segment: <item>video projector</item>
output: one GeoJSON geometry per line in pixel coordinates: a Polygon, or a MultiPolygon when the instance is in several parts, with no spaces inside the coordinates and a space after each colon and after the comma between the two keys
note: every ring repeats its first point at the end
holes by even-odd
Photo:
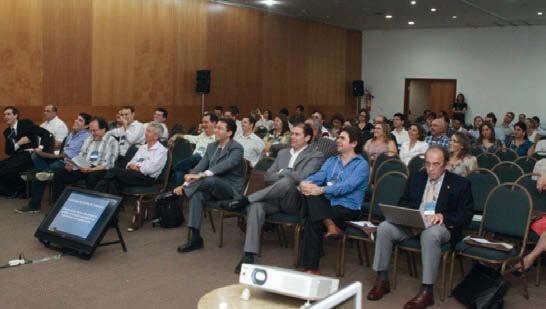
{"type": "Polygon", "coordinates": [[[320,300],[337,291],[339,286],[339,280],[332,278],[321,276],[313,275],[302,272],[275,267],[255,264],[242,264],[239,281],[242,284],[276,293],[294,297],[306,300],[320,300]]]}

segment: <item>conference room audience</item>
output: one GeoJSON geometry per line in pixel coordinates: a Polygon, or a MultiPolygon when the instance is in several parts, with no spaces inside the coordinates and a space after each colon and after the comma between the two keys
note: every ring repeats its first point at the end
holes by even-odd
{"type": "Polygon", "coordinates": [[[243,189],[244,180],[246,168],[243,156],[244,150],[242,146],[232,138],[236,135],[237,126],[234,119],[220,118],[217,123],[214,130],[216,141],[209,144],[203,157],[199,162],[189,173],[184,176],[184,184],[175,188],[173,192],[178,195],[184,195],[190,199],[189,212],[188,227],[190,234],[190,240],[186,243],[178,247],[178,252],[184,253],[203,248],[204,242],[200,234],[200,230],[203,214],[204,203],[213,200],[223,200],[239,198],[243,189]]]}
{"type": "Polygon", "coordinates": [[[21,173],[32,167],[31,152],[35,149],[41,147],[43,152],[53,153],[54,147],[54,137],[49,131],[37,125],[29,119],[19,119],[19,112],[15,106],[8,106],[4,108],[4,120],[7,126],[3,133],[6,142],[4,142],[6,158],[0,161],[0,195],[10,198],[15,198],[24,194],[24,190],[25,186],[23,181],[20,177],[21,173]]]}
{"type": "Polygon", "coordinates": [[[446,169],[451,172],[460,176],[465,177],[472,171],[478,168],[478,165],[476,157],[470,154],[470,142],[468,138],[465,134],[459,132],[455,132],[450,139],[449,148],[449,160],[446,169]]]}
{"type": "Polygon", "coordinates": [[[339,113],[335,113],[332,117],[331,122],[330,136],[335,139],[338,136],[342,129],[345,121],[344,117],[339,113]]]}
{"type": "Polygon", "coordinates": [[[463,124],[459,119],[455,118],[454,117],[451,121],[451,129],[448,135],[450,138],[453,133],[458,132],[468,135],[467,129],[465,128],[464,128],[463,124]]]}
{"type": "Polygon", "coordinates": [[[181,185],[183,182],[184,175],[192,168],[197,165],[204,155],[209,144],[216,141],[214,133],[218,119],[215,113],[210,113],[203,115],[201,122],[201,133],[198,135],[176,134],[169,139],[169,145],[173,145],[177,139],[182,138],[195,145],[193,153],[190,157],[181,160],[173,166],[173,178],[172,182],[176,185],[181,185]]]}
{"type": "Polygon", "coordinates": [[[17,213],[35,213],[39,211],[45,188],[45,182],[53,179],[54,173],[64,169],[65,165],[65,159],[71,159],[78,155],[85,140],[91,135],[88,129],[89,122],[92,117],[86,113],[80,113],[73,123],[72,129],[63,142],[58,154],[45,152],[39,148],[35,149],[32,155],[32,160],[33,166],[37,173],[31,183],[31,198],[28,204],[15,210],[17,213]]]}
{"type": "Polygon", "coordinates": [[[311,118],[320,122],[322,126],[321,127],[321,132],[322,136],[326,137],[330,137],[330,133],[328,129],[324,126],[324,117],[325,119],[324,113],[323,113],[320,111],[314,111],[311,116],[311,118]]]}
{"type": "Polygon", "coordinates": [[[295,112],[289,119],[290,124],[294,125],[294,126],[301,123],[304,123],[305,119],[304,111],[304,107],[303,105],[299,105],[295,107],[295,112]]]}
{"type": "Polygon", "coordinates": [[[425,132],[421,125],[415,123],[411,125],[408,131],[409,140],[401,145],[399,156],[401,161],[403,161],[407,166],[411,160],[416,156],[421,155],[425,153],[429,146],[424,140],[425,138],[425,132]]]}
{"type": "Polygon", "coordinates": [[[483,123],[479,129],[480,134],[473,147],[478,149],[484,152],[495,153],[503,149],[503,143],[495,137],[495,131],[491,123],[485,122],[487,123],[483,123]]]}
{"type": "Polygon", "coordinates": [[[425,121],[423,125],[423,129],[425,130],[427,136],[431,134],[431,129],[433,120],[436,119],[436,113],[435,113],[431,111],[426,115],[425,121]]]}
{"type": "Polygon", "coordinates": [[[527,118],[526,114],[522,113],[521,112],[518,116],[518,122],[525,122],[525,121],[527,118]]]}
{"type": "Polygon", "coordinates": [[[475,140],[476,140],[479,138],[480,134],[480,129],[482,125],[484,122],[482,117],[478,115],[479,116],[475,116],[473,120],[473,125],[471,129],[469,130],[468,131],[469,135],[475,140]]]}
{"type": "Polygon", "coordinates": [[[514,119],[515,115],[513,112],[509,111],[504,115],[502,123],[499,126],[499,127],[503,132],[506,137],[508,137],[512,136],[513,131],[513,127],[512,123],[514,119]]]}
{"type": "MultiPolygon", "coordinates": [[[[240,112],[238,106],[234,105],[232,105],[228,107],[224,113],[223,117],[227,119],[232,119],[235,121],[237,128],[235,135],[243,133],[242,132],[241,122],[239,119],[240,112]]],[[[233,138],[235,137],[234,135],[233,138]]]]}
{"type": "Polygon", "coordinates": [[[364,150],[368,155],[370,162],[373,162],[379,155],[383,153],[396,154],[397,150],[395,142],[391,138],[388,125],[385,123],[379,123],[374,125],[373,135],[372,139],[368,140],[364,146],[364,150]]]}
{"type": "Polygon", "coordinates": [[[535,153],[542,156],[546,155],[546,139],[541,139],[543,140],[539,140],[536,144],[535,143],[532,147],[530,151],[531,152],[530,155],[534,155],[535,153]]]}
{"type": "Polygon", "coordinates": [[[56,171],[53,176],[53,200],[57,200],[67,185],[74,184],[81,180],[85,180],[87,188],[93,190],[105,174],[107,170],[113,168],[119,155],[119,142],[112,136],[107,134],[107,121],[100,117],[94,117],[89,123],[89,130],[91,134],[84,142],[78,155],[73,157],[71,161],[65,163],[64,169],[56,171]]]}
{"type": "Polygon", "coordinates": [[[223,116],[223,107],[221,106],[215,106],[212,113],[218,118],[224,117],[223,116]]]}
{"type": "Polygon", "coordinates": [[[108,170],[102,179],[96,185],[95,190],[102,192],[118,195],[122,192],[123,188],[131,186],[140,186],[144,187],[154,185],[158,177],[160,176],[167,161],[168,153],[168,149],[160,143],[160,139],[163,135],[163,126],[159,123],[152,122],[147,127],[145,133],[145,144],[139,146],[138,150],[125,167],[114,167],[108,170]]]}
{"type": "Polygon", "coordinates": [[[278,114],[274,119],[274,127],[264,138],[265,147],[263,151],[265,156],[275,156],[280,149],[284,148],[289,145],[290,139],[290,130],[288,120],[286,116],[282,114],[278,114]]]}
{"type": "Polygon", "coordinates": [[[435,118],[431,123],[430,131],[430,135],[425,138],[425,140],[430,146],[435,145],[439,145],[444,148],[448,150],[449,142],[449,138],[446,134],[447,124],[443,118],[435,118]]]}
{"type": "Polygon", "coordinates": [[[238,142],[243,146],[244,150],[244,158],[249,161],[252,167],[254,167],[258,161],[262,158],[262,154],[265,144],[254,132],[254,128],[256,121],[252,116],[247,116],[242,118],[241,123],[242,128],[243,132],[235,136],[234,140],[238,142]]]}
{"type": "Polygon", "coordinates": [[[526,133],[530,142],[535,143],[540,139],[540,135],[538,133],[538,126],[536,121],[532,118],[528,118],[525,122],[525,123],[527,126],[527,128],[526,133]]]}
{"type": "Polygon", "coordinates": [[[327,137],[323,137],[321,132],[322,124],[317,120],[311,119],[313,118],[309,118],[304,122],[311,127],[313,132],[312,139],[310,143],[311,148],[322,153],[325,159],[327,159],[331,156],[337,153],[337,149],[335,141],[327,137]]]}
{"type": "Polygon", "coordinates": [[[455,102],[453,103],[453,107],[452,109],[453,113],[453,117],[454,119],[458,119],[461,123],[465,124],[465,115],[468,108],[468,105],[465,100],[465,96],[461,93],[459,93],[456,98],[455,102]]]}
{"type": "Polygon", "coordinates": [[[528,140],[526,132],[527,128],[525,122],[517,122],[514,126],[513,135],[508,144],[508,148],[513,150],[520,156],[526,156],[530,152],[532,152],[532,147],[533,143],[528,140]]]}
{"type": "Polygon", "coordinates": [[[259,252],[261,231],[267,215],[280,212],[295,215],[300,215],[300,197],[297,188],[299,182],[318,170],[324,161],[323,155],[309,146],[313,136],[312,128],[308,125],[300,124],[293,127],[291,131],[290,148],[280,150],[272,165],[264,175],[264,181],[268,186],[240,199],[231,202],[224,207],[229,210],[248,206],[247,211],[247,220],[244,250],[244,255],[235,268],[235,273],[239,273],[242,263],[254,263],[256,254],[259,252]]]}
{"type": "Polygon", "coordinates": [[[395,136],[398,150],[405,143],[409,141],[408,131],[404,128],[405,122],[405,115],[401,113],[396,113],[393,117],[393,126],[394,128],[391,133],[395,136]]]}
{"type": "Polygon", "coordinates": [[[264,110],[263,113],[260,113],[259,108],[257,112],[258,119],[255,126],[257,128],[261,127],[265,127],[269,133],[272,129],[273,131],[274,123],[272,119],[272,114],[270,110],[264,110]]]}
{"type": "Polygon", "coordinates": [[[152,117],[152,121],[144,124],[144,130],[146,131],[148,125],[153,122],[158,123],[163,127],[163,132],[161,136],[160,137],[160,141],[164,142],[168,140],[169,136],[169,132],[166,123],[168,115],[168,111],[165,109],[160,107],[160,108],[155,109],[155,110],[152,117]]]}
{"type": "Polygon", "coordinates": [[[487,123],[489,122],[492,126],[494,129],[495,133],[495,137],[503,143],[505,143],[506,139],[506,135],[505,137],[503,130],[501,128],[497,127],[497,120],[496,115],[492,112],[488,113],[487,113],[484,119],[484,122],[487,123]]]}
{"type": "Polygon", "coordinates": [[[54,136],[55,142],[54,148],[57,150],[59,149],[63,141],[66,137],[68,133],[68,129],[65,122],[60,119],[57,114],[58,110],[56,106],[52,105],[46,105],[43,110],[44,118],[44,122],[39,126],[49,131],[54,136]]]}
{"type": "Polygon", "coordinates": [[[121,126],[108,131],[106,134],[113,137],[118,140],[119,146],[119,152],[118,165],[124,167],[128,161],[126,155],[129,148],[134,145],[139,145],[144,143],[144,135],[145,129],[142,123],[135,119],[135,109],[131,106],[123,106],[120,111],[121,121],[121,126]]]}
{"type": "Polygon", "coordinates": [[[441,257],[441,244],[449,242],[456,244],[462,237],[463,228],[470,223],[472,218],[473,201],[470,181],[446,170],[449,155],[446,149],[439,145],[432,145],[425,154],[425,170],[410,175],[404,192],[399,202],[399,206],[414,209],[419,209],[423,215],[427,226],[424,230],[419,231],[384,221],[378,225],[375,241],[375,252],[373,264],[373,269],[377,274],[376,281],[367,296],[368,300],[378,300],[391,290],[388,278],[388,271],[393,245],[410,238],[417,237],[420,241],[421,246],[422,274],[422,286],[420,292],[403,306],[407,309],[414,308],[425,308],[434,304],[434,297],[433,292],[441,257]]]}
{"type": "Polygon", "coordinates": [[[367,188],[369,169],[368,162],[358,153],[362,147],[360,143],[360,130],[356,128],[344,128],[336,140],[337,149],[340,155],[330,157],[322,166],[319,171],[313,174],[300,183],[299,189],[303,195],[302,211],[305,222],[302,246],[301,266],[308,272],[314,274],[319,274],[319,264],[322,248],[323,237],[327,238],[341,236],[345,221],[358,220],[361,214],[361,208],[367,188]]]}
{"type": "Polygon", "coordinates": [[[366,131],[369,132],[373,130],[373,126],[374,125],[369,122],[370,118],[369,114],[366,109],[361,109],[359,112],[357,119],[357,126],[362,132],[366,131]]]}

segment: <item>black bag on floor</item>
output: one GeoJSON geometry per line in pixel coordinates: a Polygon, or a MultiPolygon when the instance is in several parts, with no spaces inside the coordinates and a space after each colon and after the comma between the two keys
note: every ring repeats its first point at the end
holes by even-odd
{"type": "Polygon", "coordinates": [[[453,291],[453,295],[457,300],[468,308],[485,309],[498,309],[503,308],[503,298],[511,284],[500,274],[500,271],[479,263],[475,263],[472,269],[458,285],[453,291]]]}
{"type": "Polygon", "coordinates": [[[170,191],[161,194],[156,197],[156,218],[154,221],[154,227],[156,223],[157,224],[164,228],[174,228],[179,226],[183,224],[184,218],[183,213],[179,205],[180,203],[180,197],[174,194],[170,191]]]}

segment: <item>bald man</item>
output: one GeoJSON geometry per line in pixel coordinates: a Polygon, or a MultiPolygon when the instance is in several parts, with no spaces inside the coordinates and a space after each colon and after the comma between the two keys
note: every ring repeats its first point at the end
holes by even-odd
{"type": "Polygon", "coordinates": [[[430,129],[432,135],[426,136],[425,140],[430,146],[434,145],[438,145],[448,150],[449,144],[449,139],[446,134],[447,128],[447,124],[443,118],[437,118],[432,121],[430,129]]]}
{"type": "Polygon", "coordinates": [[[473,201],[470,181],[446,170],[449,155],[446,149],[438,145],[432,145],[425,154],[425,169],[410,175],[404,192],[399,201],[399,206],[414,209],[420,210],[427,224],[425,230],[415,231],[410,228],[384,221],[378,227],[376,237],[373,270],[377,272],[377,278],[375,284],[368,294],[368,300],[378,300],[390,291],[388,276],[388,271],[393,245],[413,237],[419,239],[422,250],[422,287],[420,292],[413,298],[405,304],[404,309],[422,309],[434,304],[433,288],[437,275],[441,257],[441,247],[443,243],[451,242],[455,244],[462,239],[463,228],[469,224],[472,218],[473,201]]]}
{"type": "Polygon", "coordinates": [[[44,122],[40,126],[45,129],[49,131],[54,136],[55,140],[55,150],[59,149],[63,141],[68,134],[68,129],[64,121],[59,118],[57,114],[57,107],[53,105],[46,105],[43,110],[44,118],[44,122]]]}

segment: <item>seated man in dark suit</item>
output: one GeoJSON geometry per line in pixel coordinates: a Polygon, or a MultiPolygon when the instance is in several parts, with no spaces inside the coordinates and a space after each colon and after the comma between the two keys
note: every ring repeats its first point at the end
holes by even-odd
{"type": "Polygon", "coordinates": [[[5,152],[8,158],[0,161],[0,195],[12,197],[16,197],[24,192],[24,182],[19,178],[20,173],[32,167],[31,152],[40,146],[42,151],[52,153],[54,145],[54,139],[51,133],[35,124],[29,119],[25,119],[19,120],[19,112],[14,106],[9,106],[4,109],[4,119],[8,127],[3,132],[5,139],[5,152]]]}
{"type": "Polygon", "coordinates": [[[203,240],[200,235],[200,229],[203,213],[203,207],[205,202],[211,200],[222,200],[239,198],[243,188],[245,173],[245,162],[243,158],[243,148],[240,144],[233,140],[237,130],[235,120],[231,119],[219,119],[215,128],[215,142],[208,144],[207,148],[203,157],[195,167],[189,173],[184,176],[184,184],[175,188],[174,193],[178,195],[186,195],[190,200],[190,204],[188,224],[190,231],[191,238],[189,242],[178,247],[178,252],[183,253],[203,248],[203,240]]]}
{"type": "Polygon", "coordinates": [[[264,181],[270,185],[240,200],[234,201],[224,208],[228,209],[249,206],[247,212],[246,236],[244,250],[245,254],[235,269],[235,273],[239,273],[242,263],[254,263],[254,257],[259,252],[261,231],[265,221],[266,214],[270,215],[277,212],[282,212],[299,215],[300,211],[299,194],[296,186],[305,178],[319,169],[324,160],[323,155],[309,146],[313,135],[312,127],[300,124],[291,129],[291,148],[280,150],[274,162],[264,176],[264,181]]]}
{"type": "MultiPolygon", "coordinates": [[[[425,230],[421,231],[419,236],[421,244],[422,256],[422,289],[416,296],[405,304],[405,309],[425,308],[434,304],[433,288],[436,278],[441,257],[441,244],[451,241],[453,244],[462,239],[462,229],[471,222],[473,205],[473,201],[470,181],[446,170],[446,166],[449,156],[445,148],[439,145],[432,145],[425,154],[425,170],[411,175],[407,182],[405,191],[399,201],[400,206],[415,209],[420,209],[428,226],[425,230]]],[[[385,293],[390,291],[388,279],[388,268],[394,243],[413,237],[418,232],[407,228],[384,221],[378,227],[376,238],[376,244],[373,268],[378,274],[375,284],[367,296],[368,300],[380,300],[385,293]]]]}

